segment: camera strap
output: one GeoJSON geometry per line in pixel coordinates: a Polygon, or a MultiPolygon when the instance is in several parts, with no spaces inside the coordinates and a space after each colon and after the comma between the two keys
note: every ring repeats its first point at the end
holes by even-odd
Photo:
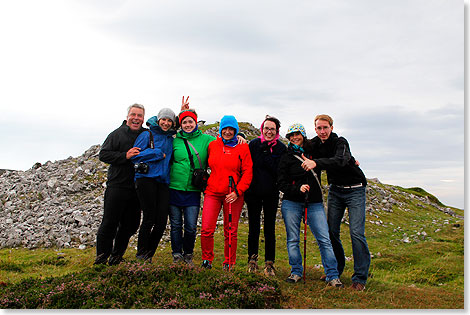
{"type": "Polygon", "coordinates": [[[202,168],[202,165],[201,160],[199,154],[199,153],[193,145],[186,139],[185,139],[186,141],[191,147],[194,151],[198,160],[200,168],[202,168]]]}
{"type": "MultiPolygon", "coordinates": [[[[187,139],[183,139],[185,145],[187,150],[190,162],[191,168],[194,169],[195,169],[194,161],[193,160],[193,156],[189,148],[187,139]]],[[[199,159],[199,156],[198,157],[199,159]]]]}
{"type": "Polygon", "coordinates": [[[150,129],[148,129],[149,135],[149,144],[151,149],[154,149],[154,140],[153,135],[150,129]]]}

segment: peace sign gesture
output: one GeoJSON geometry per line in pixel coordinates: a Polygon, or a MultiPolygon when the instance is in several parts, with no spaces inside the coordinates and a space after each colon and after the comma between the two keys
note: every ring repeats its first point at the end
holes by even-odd
{"type": "Polygon", "coordinates": [[[184,96],[183,95],[182,100],[182,102],[181,111],[188,110],[189,108],[189,101],[188,103],[189,96],[187,96],[186,101],[184,96]]]}

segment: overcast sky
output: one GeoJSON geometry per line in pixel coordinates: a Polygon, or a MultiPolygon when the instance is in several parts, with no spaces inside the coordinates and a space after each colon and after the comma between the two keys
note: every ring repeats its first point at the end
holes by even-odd
{"type": "Polygon", "coordinates": [[[352,151],[368,178],[377,178],[383,183],[411,187],[418,186],[436,195],[444,204],[464,208],[464,2],[455,0],[415,0],[379,1],[375,0],[221,1],[210,0],[188,1],[82,1],[0,1],[0,104],[2,114],[0,118],[0,168],[27,170],[36,162],[54,161],[81,154],[92,145],[102,143],[109,132],[118,127],[126,116],[126,107],[137,102],[146,106],[146,119],[155,114],[163,107],[170,107],[177,113],[183,95],[190,95],[190,105],[196,109],[200,118],[210,122],[218,121],[224,114],[234,114],[239,121],[249,121],[258,127],[267,113],[281,118],[283,135],[289,125],[296,122],[304,123],[310,137],[314,136],[313,117],[325,112],[333,117],[335,131],[349,140],[352,151]]]}

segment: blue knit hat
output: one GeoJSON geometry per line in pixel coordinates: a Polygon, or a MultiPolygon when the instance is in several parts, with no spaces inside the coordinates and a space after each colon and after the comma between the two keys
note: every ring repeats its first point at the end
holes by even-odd
{"type": "Polygon", "coordinates": [[[239,131],[239,128],[238,123],[235,117],[231,115],[225,115],[221,120],[219,130],[219,135],[222,136],[222,134],[221,133],[224,128],[230,127],[235,129],[235,137],[236,137],[239,131]]]}

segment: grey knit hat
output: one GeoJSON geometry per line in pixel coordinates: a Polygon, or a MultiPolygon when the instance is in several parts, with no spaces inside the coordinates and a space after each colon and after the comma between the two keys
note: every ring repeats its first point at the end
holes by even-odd
{"type": "Polygon", "coordinates": [[[157,116],[159,120],[163,118],[167,118],[172,120],[173,122],[173,126],[175,125],[176,121],[176,116],[174,112],[169,108],[164,108],[160,110],[157,116]]]}

